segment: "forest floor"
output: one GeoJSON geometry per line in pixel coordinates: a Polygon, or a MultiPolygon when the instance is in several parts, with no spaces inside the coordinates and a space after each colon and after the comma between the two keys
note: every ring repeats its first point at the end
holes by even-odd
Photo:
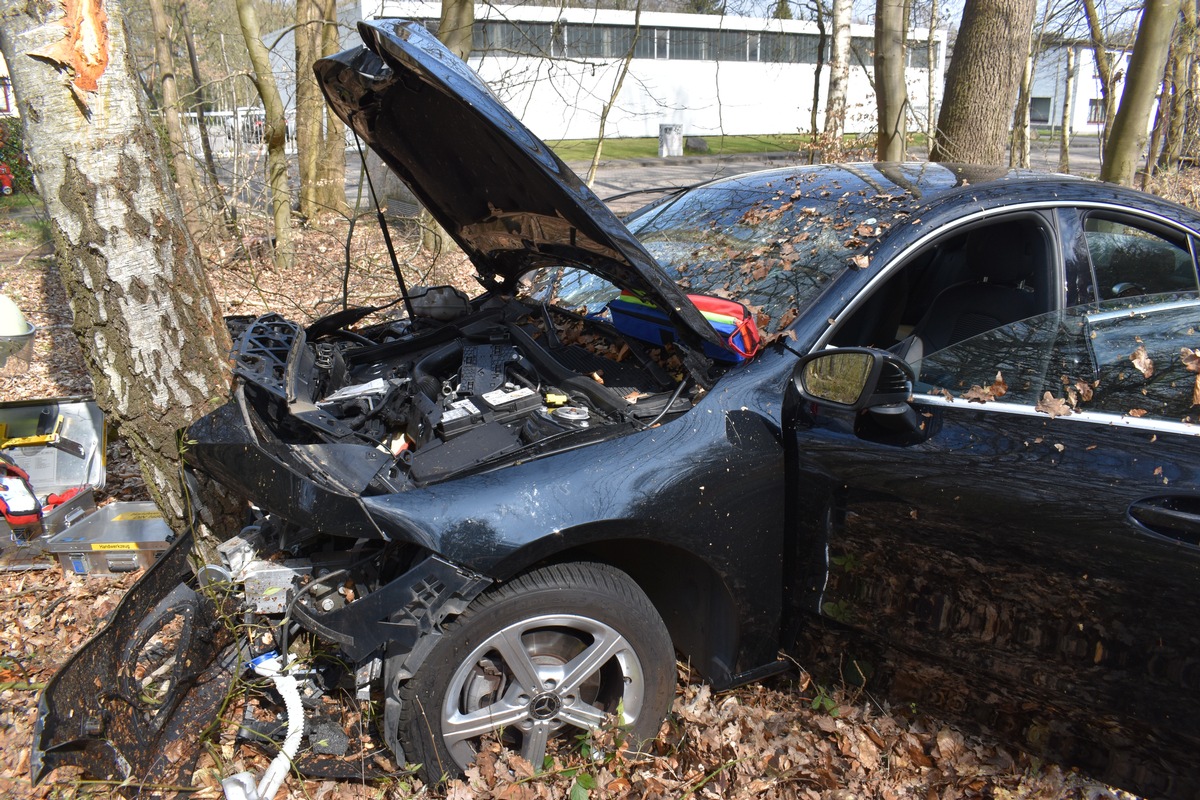
{"type": "MultiPolygon", "coordinates": [[[[849,686],[819,686],[804,674],[719,694],[693,680],[682,664],[676,700],[654,753],[638,759],[585,760],[576,752],[559,753],[553,769],[539,773],[513,753],[486,752],[466,778],[436,789],[401,771],[386,779],[344,781],[290,779],[276,797],[293,799],[446,797],[527,800],[534,798],[797,798],[828,799],[1085,798],[1128,797],[1075,772],[1042,762],[978,732],[966,733],[932,715],[890,704],[849,686]]],[[[56,568],[0,573],[0,798],[80,798],[117,796],[113,787],[83,781],[64,769],[36,788],[29,786],[28,767],[38,692],[73,652],[101,627],[137,576],[107,578],[66,575],[56,568]]],[[[4,401],[89,394],[91,383],[71,326],[71,315],[49,244],[37,240],[46,228],[24,214],[0,214],[0,292],[13,298],[38,330],[29,364],[0,373],[0,396],[4,401]]],[[[303,230],[295,269],[282,275],[262,257],[266,247],[262,238],[205,246],[210,280],[227,313],[257,313],[271,309],[299,319],[311,319],[341,307],[348,223],[339,221],[303,230]]],[[[350,303],[388,302],[395,297],[394,279],[378,234],[359,227],[351,241],[350,303]]],[[[245,769],[261,771],[269,760],[258,749],[236,741],[228,725],[217,736],[185,797],[220,798],[219,777],[245,769]]],[[[433,261],[409,244],[399,255],[410,284],[454,283],[470,290],[469,267],[458,254],[433,261]]],[[[100,503],[148,497],[125,442],[115,436],[108,445],[107,484],[97,495],[100,503]]],[[[1195,173],[1154,189],[1181,202],[1200,208],[1200,176],[1195,173]]],[[[363,729],[364,752],[387,752],[377,731],[363,729]]],[[[391,766],[385,755],[377,755],[375,765],[391,766]]]]}

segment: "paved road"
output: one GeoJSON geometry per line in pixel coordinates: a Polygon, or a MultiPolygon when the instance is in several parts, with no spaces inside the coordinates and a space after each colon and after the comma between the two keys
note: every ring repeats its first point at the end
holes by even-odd
{"type": "MultiPolygon", "coordinates": [[[[593,184],[594,190],[603,200],[633,191],[687,186],[721,177],[778,166],[807,163],[807,159],[795,153],[773,153],[730,157],[708,156],[692,156],[602,161],[593,184]]],[[[236,182],[238,203],[267,208],[264,181],[265,159],[257,147],[249,146],[241,159],[236,182]]],[[[1077,137],[1071,148],[1070,159],[1071,171],[1078,175],[1096,176],[1101,168],[1095,137],[1077,137]]],[[[364,211],[371,208],[370,196],[365,186],[360,190],[362,171],[357,152],[347,151],[346,196],[351,207],[358,205],[364,211]]],[[[1059,156],[1057,142],[1035,142],[1031,150],[1031,163],[1038,169],[1057,170],[1059,156]]],[[[382,197],[407,195],[395,179],[381,175],[378,159],[369,154],[375,187],[382,197]]],[[[655,198],[656,194],[651,192],[632,196],[610,204],[619,213],[628,212],[655,198]]],[[[220,158],[219,170],[225,177],[233,174],[233,160],[220,158]]],[[[586,175],[589,162],[570,162],[570,166],[581,176],[586,175]]],[[[913,152],[912,158],[924,158],[924,152],[913,152]]],[[[393,203],[393,209],[402,203],[393,203]]]]}

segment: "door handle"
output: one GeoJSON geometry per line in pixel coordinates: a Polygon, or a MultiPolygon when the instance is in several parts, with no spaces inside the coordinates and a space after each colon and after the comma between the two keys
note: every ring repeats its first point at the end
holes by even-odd
{"type": "Polygon", "coordinates": [[[1185,495],[1169,495],[1147,498],[1137,501],[1129,506],[1128,515],[1137,526],[1159,538],[1200,548],[1200,497],[1185,495]]]}

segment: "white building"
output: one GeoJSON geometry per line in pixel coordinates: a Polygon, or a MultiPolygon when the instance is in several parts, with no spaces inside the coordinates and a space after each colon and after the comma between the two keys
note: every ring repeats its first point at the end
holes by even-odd
{"type": "MultiPolygon", "coordinates": [[[[635,12],[576,8],[477,5],[471,66],[518,117],[540,137],[547,140],[595,138],[602,110],[614,91],[623,62],[632,46],[633,59],[605,126],[607,137],[657,137],[660,124],[681,124],[685,137],[809,132],[820,37],[815,22],[648,12],[635,19],[635,12]]],[[[875,98],[871,83],[873,28],[856,24],[852,29],[852,62],[848,92],[847,132],[870,132],[876,128],[875,98]]],[[[928,31],[917,28],[910,33],[908,80],[914,127],[923,127],[929,87],[940,97],[943,80],[945,44],[941,31],[933,36],[932,82],[929,73],[928,31]]],[[[362,19],[399,18],[419,20],[436,32],[441,3],[406,0],[362,0],[362,19]]],[[[829,71],[826,55],[819,85],[818,125],[822,125],[829,71]]]]}
{"type": "MultiPolygon", "coordinates": [[[[1068,51],[1074,51],[1074,72],[1070,90],[1069,134],[1098,135],[1105,124],[1105,111],[1099,73],[1092,45],[1073,42],[1056,42],[1045,47],[1036,60],[1030,92],[1030,121],[1033,126],[1061,129],[1063,125],[1063,106],[1067,96],[1068,51]]],[[[1113,91],[1118,104],[1124,87],[1123,80],[1128,71],[1132,51],[1114,50],[1108,53],[1112,68],[1117,77],[1113,91]]]]}

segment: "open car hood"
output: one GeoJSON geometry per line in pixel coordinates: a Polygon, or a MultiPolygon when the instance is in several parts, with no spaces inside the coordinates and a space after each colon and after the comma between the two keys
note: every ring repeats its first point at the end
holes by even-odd
{"type": "Polygon", "coordinates": [[[581,264],[620,287],[637,291],[667,312],[693,349],[704,341],[728,347],[634,236],[570,169],[502,105],[476,74],[418,23],[401,20],[360,21],[358,29],[366,45],[317,61],[314,70],[331,109],[394,170],[447,232],[469,256],[486,285],[511,291],[522,274],[538,266],[581,264]]]}

